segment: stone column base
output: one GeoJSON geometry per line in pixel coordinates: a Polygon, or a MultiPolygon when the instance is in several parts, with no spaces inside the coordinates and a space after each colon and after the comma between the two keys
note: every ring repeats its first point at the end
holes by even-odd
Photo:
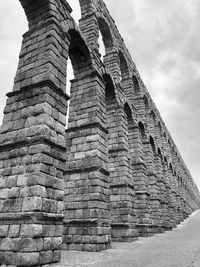
{"type": "Polygon", "coordinates": [[[136,229],[135,230],[135,226],[131,226],[131,224],[129,223],[113,223],[111,224],[112,232],[112,241],[115,242],[132,242],[138,239],[138,233],[136,229]]]}
{"type": "Polygon", "coordinates": [[[29,212],[25,213],[21,212],[23,213],[0,214],[0,263],[3,264],[8,265],[25,267],[30,266],[41,266],[47,264],[59,262],[61,258],[61,251],[63,227],[62,221],[64,217],[60,214],[58,215],[43,213],[29,212]]]}
{"type": "Polygon", "coordinates": [[[111,248],[110,225],[106,224],[99,225],[98,219],[77,219],[75,220],[65,220],[64,223],[64,239],[63,250],[72,250],[87,251],[91,251],[93,252],[105,250],[111,248]]]}

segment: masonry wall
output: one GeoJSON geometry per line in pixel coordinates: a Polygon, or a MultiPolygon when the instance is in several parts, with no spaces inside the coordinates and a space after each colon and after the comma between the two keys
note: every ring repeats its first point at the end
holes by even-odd
{"type": "Polygon", "coordinates": [[[145,86],[108,10],[102,0],[80,0],[81,18],[78,27],[70,14],[72,10],[65,0],[20,0],[29,24],[29,31],[24,34],[13,91],[7,94],[8,99],[4,111],[4,117],[0,132],[0,264],[16,266],[39,266],[60,261],[61,249],[74,249],[90,251],[98,251],[109,248],[114,241],[129,242],[136,240],[138,236],[146,236],[172,229],[200,206],[199,192],[174,142],[145,86]],[[66,93],[67,63],[70,59],[74,73],[74,79],[71,84],[68,126],[66,125],[69,97],[66,93]],[[106,53],[101,61],[98,41],[99,33],[102,34],[106,53]]]}

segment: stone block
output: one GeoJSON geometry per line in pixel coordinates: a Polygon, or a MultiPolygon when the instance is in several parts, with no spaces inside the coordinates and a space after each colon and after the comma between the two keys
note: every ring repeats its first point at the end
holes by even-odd
{"type": "Polygon", "coordinates": [[[20,225],[10,225],[9,232],[9,237],[18,237],[19,235],[20,229],[20,225]]]}
{"type": "Polygon", "coordinates": [[[42,251],[43,249],[43,239],[41,238],[27,238],[19,237],[21,238],[16,238],[12,239],[12,249],[17,252],[19,251],[24,252],[35,252],[42,251]]]}
{"type": "Polygon", "coordinates": [[[43,236],[46,237],[54,237],[55,235],[55,230],[56,226],[54,225],[49,225],[45,224],[47,225],[43,225],[43,236]]]}
{"type": "Polygon", "coordinates": [[[43,233],[43,226],[39,224],[23,224],[21,227],[20,236],[23,237],[41,237],[43,233]]]}
{"type": "Polygon", "coordinates": [[[28,197],[24,198],[22,206],[22,211],[41,211],[42,209],[42,198],[40,197],[28,197]]]}
{"type": "Polygon", "coordinates": [[[7,267],[8,266],[16,266],[16,253],[14,252],[10,252],[6,251],[4,255],[5,261],[4,261],[7,267]]]}
{"type": "Polygon", "coordinates": [[[59,262],[61,259],[61,250],[54,250],[53,253],[53,261],[52,259],[53,263],[59,262]]]}
{"type": "Polygon", "coordinates": [[[55,228],[55,236],[58,237],[63,235],[63,225],[56,225],[55,228]]]}
{"type": "Polygon", "coordinates": [[[40,261],[39,252],[32,253],[28,252],[29,253],[23,253],[19,252],[18,254],[17,252],[16,261],[17,265],[25,267],[30,266],[39,266],[40,261]]]}
{"type": "Polygon", "coordinates": [[[14,187],[8,190],[8,194],[7,197],[11,199],[12,198],[18,198],[19,197],[20,189],[19,187],[14,187]]]}
{"type": "Polygon", "coordinates": [[[51,251],[44,251],[40,252],[40,264],[43,264],[41,265],[45,264],[52,263],[53,259],[53,252],[51,251]]]}
{"type": "Polygon", "coordinates": [[[22,203],[22,199],[18,198],[18,199],[11,198],[13,199],[8,199],[4,201],[2,209],[2,211],[6,213],[7,212],[20,212],[21,210],[22,203]]]}
{"type": "Polygon", "coordinates": [[[52,238],[50,237],[45,237],[44,240],[44,250],[46,251],[47,250],[51,250],[51,242],[52,238]]]}
{"type": "Polygon", "coordinates": [[[52,237],[51,248],[53,250],[59,250],[61,248],[62,242],[62,237],[52,237]]]}
{"type": "MultiPolygon", "coordinates": [[[[5,252],[0,251],[0,263],[6,262],[4,261],[5,257],[4,259],[5,252]]],[[[2,264],[2,266],[3,266],[3,265],[2,264]]]]}
{"type": "Polygon", "coordinates": [[[8,230],[9,226],[7,225],[0,225],[0,238],[7,237],[8,237],[8,230]]]}
{"type": "Polygon", "coordinates": [[[4,238],[0,240],[0,250],[3,251],[12,251],[14,247],[14,246],[13,242],[11,238],[7,237],[8,238],[4,238]]]}

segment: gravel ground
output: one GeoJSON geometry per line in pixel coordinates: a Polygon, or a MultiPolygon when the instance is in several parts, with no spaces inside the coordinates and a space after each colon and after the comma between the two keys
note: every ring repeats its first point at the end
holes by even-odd
{"type": "Polygon", "coordinates": [[[66,251],[62,253],[62,263],[51,265],[49,266],[62,267],[128,267],[200,267],[200,211],[196,211],[191,216],[172,231],[167,232],[147,238],[140,238],[137,242],[129,243],[113,243],[112,248],[106,251],[96,253],[94,252],[88,252],[66,251]]]}

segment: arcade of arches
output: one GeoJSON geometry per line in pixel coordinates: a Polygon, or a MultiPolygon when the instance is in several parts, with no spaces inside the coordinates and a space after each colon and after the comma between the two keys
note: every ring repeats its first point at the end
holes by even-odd
{"type": "Polygon", "coordinates": [[[24,35],[13,91],[7,94],[8,98],[4,112],[4,117],[0,132],[0,264],[16,266],[39,266],[60,261],[61,249],[72,249],[90,251],[99,251],[109,248],[114,241],[129,242],[136,240],[138,236],[147,236],[173,228],[200,206],[199,192],[175,144],[145,86],[105,5],[102,0],[79,0],[81,9],[81,18],[78,26],[70,15],[72,10],[66,0],[20,0],[27,17],[29,29],[24,35]],[[66,130],[66,121],[69,97],[66,92],[67,63],[70,59],[73,68],[74,78],[71,82],[68,125],[66,130]],[[105,54],[102,58],[99,48],[99,38],[101,34],[105,48],[105,54]]]}

